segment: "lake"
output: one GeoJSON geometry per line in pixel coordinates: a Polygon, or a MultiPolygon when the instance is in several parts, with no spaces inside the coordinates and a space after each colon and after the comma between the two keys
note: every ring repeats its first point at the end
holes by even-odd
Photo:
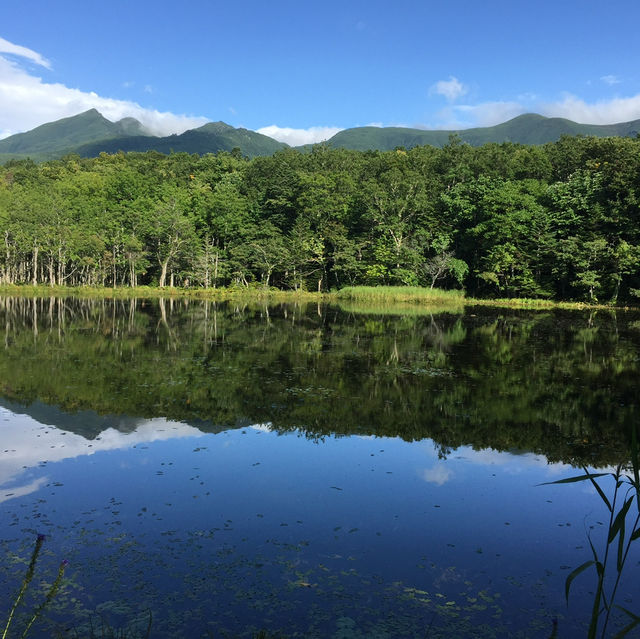
{"type": "MultiPolygon", "coordinates": [[[[585,637],[597,581],[594,567],[575,577],[567,605],[564,580],[576,568],[606,547],[609,513],[592,483],[548,484],[583,472],[582,466],[610,471],[630,459],[631,432],[639,424],[640,314],[636,312],[522,311],[473,306],[436,312],[298,304],[219,303],[178,300],[126,300],[32,299],[0,298],[0,450],[0,538],[5,560],[0,569],[0,623],[3,627],[27,569],[38,533],[46,535],[32,580],[7,637],[18,636],[55,579],[61,560],[68,560],[61,589],[30,630],[29,637],[107,636],[144,637],[151,622],[151,637],[250,637],[264,629],[269,637],[585,637]]],[[[631,546],[615,602],[640,615],[639,551],[631,546]]],[[[621,612],[610,622],[611,637],[630,620],[621,612]]],[[[602,478],[602,489],[611,495],[614,481],[602,478]]]]}

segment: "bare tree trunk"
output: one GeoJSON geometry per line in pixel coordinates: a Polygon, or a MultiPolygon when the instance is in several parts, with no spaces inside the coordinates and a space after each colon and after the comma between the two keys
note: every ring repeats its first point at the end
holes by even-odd
{"type": "Polygon", "coordinates": [[[166,282],[168,266],[168,260],[165,260],[165,261],[161,263],[161,273],[159,283],[160,288],[164,288],[166,286],[166,282]]]}
{"type": "Polygon", "coordinates": [[[117,254],[115,243],[112,249],[112,286],[115,290],[116,287],[117,279],[116,262],[117,254]]]}

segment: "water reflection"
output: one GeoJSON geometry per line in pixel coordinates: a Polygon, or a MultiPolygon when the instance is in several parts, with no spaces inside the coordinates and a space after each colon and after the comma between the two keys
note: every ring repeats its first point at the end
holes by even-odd
{"type": "MultiPolygon", "coordinates": [[[[154,636],[199,636],[206,630],[248,636],[252,626],[312,637],[347,636],[418,636],[430,626],[432,636],[548,635],[556,614],[570,632],[581,625],[564,611],[562,573],[582,551],[574,549],[582,539],[581,519],[590,494],[578,499],[560,488],[542,491],[534,485],[556,477],[564,469],[535,456],[460,449],[444,461],[431,441],[411,443],[389,438],[325,438],[321,444],[294,435],[278,435],[265,425],[191,437],[179,430],[169,434],[159,421],[140,435],[112,433],[118,449],[100,440],[82,440],[74,458],[59,459],[60,450],[42,445],[28,462],[36,464],[26,471],[31,482],[40,482],[31,499],[16,496],[3,504],[0,532],[7,550],[20,553],[14,527],[31,543],[34,526],[50,535],[47,547],[55,559],[68,558],[74,575],[59,605],[79,629],[96,603],[113,624],[123,624],[148,607],[154,611],[154,636]],[[432,468],[448,478],[446,482],[424,481],[432,468]],[[527,610],[526,617],[511,614],[513,608],[527,610]],[[104,448],[86,454],[91,442],[104,448]]],[[[14,425],[4,431],[15,451],[40,445],[46,427],[51,439],[66,447],[72,433],[32,423],[29,442],[24,437],[25,417],[6,415],[14,425]]],[[[21,565],[4,573],[15,580],[21,565]]]]}
{"type": "MultiPolygon", "coordinates": [[[[6,399],[29,405],[38,400],[71,413],[83,410],[148,418],[162,417],[194,425],[207,432],[244,423],[271,423],[279,432],[302,429],[312,438],[330,434],[399,436],[407,440],[435,439],[444,453],[461,445],[535,451],[560,462],[615,465],[626,454],[629,427],[639,419],[636,396],[640,365],[637,314],[540,312],[536,313],[483,309],[464,314],[413,315],[357,314],[336,308],[299,305],[274,306],[180,301],[20,299],[0,298],[0,322],[5,324],[5,348],[0,354],[0,392],[6,399]]],[[[84,423],[77,432],[95,438],[101,428],[84,423]]]]}
{"type": "Polygon", "coordinates": [[[73,431],[56,428],[45,416],[52,413],[61,421],[66,416],[58,411],[35,411],[45,415],[44,422],[37,421],[28,415],[15,412],[19,407],[12,405],[13,410],[0,406],[0,439],[3,449],[0,461],[0,503],[12,498],[22,497],[38,490],[50,479],[44,476],[30,482],[29,473],[36,467],[106,451],[122,450],[138,445],[178,438],[203,436],[202,432],[195,427],[158,418],[150,420],[138,420],[135,429],[129,431],[130,423],[124,432],[112,426],[102,431],[93,439],[89,440],[73,431]]]}
{"type": "MultiPolygon", "coordinates": [[[[593,507],[594,489],[537,486],[572,473],[567,465],[612,466],[629,459],[631,425],[638,419],[637,392],[640,334],[634,314],[533,313],[485,309],[451,313],[402,315],[322,306],[193,303],[189,301],[14,299],[0,299],[0,323],[6,328],[0,353],[0,434],[4,452],[0,460],[0,542],[7,556],[27,557],[34,532],[51,532],[50,555],[69,558],[74,571],[49,630],[71,618],[76,631],[98,607],[120,628],[148,607],[154,611],[154,636],[206,636],[206,632],[246,634],[263,626],[290,636],[550,636],[556,617],[564,636],[584,636],[589,584],[575,582],[577,606],[565,610],[564,578],[585,559],[584,520],[593,507]]],[[[20,578],[19,563],[0,566],[0,587],[4,593],[20,578]]],[[[629,607],[640,596],[634,584],[625,593],[629,607]]],[[[593,540],[607,535],[596,520],[593,540]]]]}

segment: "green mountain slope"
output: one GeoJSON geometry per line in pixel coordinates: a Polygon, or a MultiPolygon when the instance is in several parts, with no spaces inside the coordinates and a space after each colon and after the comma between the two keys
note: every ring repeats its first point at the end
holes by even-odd
{"type": "Polygon", "coordinates": [[[199,154],[214,153],[221,151],[231,151],[235,148],[239,148],[243,155],[251,157],[263,155],[270,155],[277,151],[287,147],[287,145],[262,134],[242,128],[237,129],[222,122],[206,123],[201,127],[187,131],[181,134],[164,137],[132,136],[123,136],[82,145],[76,148],[75,152],[82,156],[91,157],[97,156],[100,152],[115,153],[120,151],[128,152],[133,151],[142,152],[152,150],[164,153],[177,152],[195,153],[199,154]]]}
{"type": "Polygon", "coordinates": [[[133,118],[125,118],[117,122],[112,122],[103,117],[97,110],[92,109],[78,115],[66,118],[42,125],[30,131],[14,135],[0,141],[0,155],[5,156],[21,157],[29,156],[33,158],[42,159],[58,157],[74,149],[80,145],[108,138],[133,135],[140,136],[146,134],[143,126],[133,118]]]}
{"type": "MultiPolygon", "coordinates": [[[[42,125],[28,132],[15,135],[0,141],[0,164],[12,159],[30,158],[36,161],[54,159],[68,153],[75,153],[87,157],[94,157],[103,152],[108,153],[155,150],[163,153],[182,152],[202,154],[229,151],[239,147],[242,154],[251,157],[271,154],[288,146],[262,134],[242,128],[237,129],[222,122],[213,122],[177,135],[158,137],[150,135],[135,118],[125,118],[117,122],[108,121],[95,108],[78,115],[42,125]]],[[[421,145],[444,146],[452,133],[458,135],[462,141],[474,146],[490,143],[510,142],[533,145],[556,141],[563,135],[605,136],[635,137],[640,131],[640,120],[608,125],[587,125],[560,118],[549,118],[534,114],[524,114],[497,126],[462,130],[429,130],[395,127],[360,127],[343,130],[324,143],[331,147],[364,151],[369,150],[391,150],[397,147],[410,148],[421,145]]],[[[302,151],[309,151],[312,145],[297,148],[302,151]]]]}
{"type": "Polygon", "coordinates": [[[332,147],[360,150],[391,150],[400,146],[407,148],[422,145],[430,145],[440,147],[446,144],[451,134],[456,134],[463,141],[473,146],[480,146],[487,143],[495,143],[510,142],[534,145],[557,141],[562,135],[578,135],[602,137],[614,136],[627,137],[635,137],[640,131],[640,120],[610,125],[598,125],[580,124],[563,118],[549,118],[535,114],[524,114],[497,126],[459,130],[428,130],[394,127],[361,127],[343,130],[325,142],[332,147]]]}

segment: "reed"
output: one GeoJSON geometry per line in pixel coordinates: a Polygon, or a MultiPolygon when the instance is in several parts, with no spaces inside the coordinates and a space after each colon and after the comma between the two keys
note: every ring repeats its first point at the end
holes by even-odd
{"type": "MultiPolygon", "coordinates": [[[[34,576],[36,563],[46,536],[40,533],[37,537],[28,568],[18,593],[10,610],[4,630],[1,639],[7,639],[10,628],[14,619],[15,614],[25,595],[34,576]]],[[[64,574],[65,569],[68,564],[67,560],[63,560],[60,565],[57,576],[47,593],[42,603],[35,608],[26,625],[20,637],[24,639],[37,619],[51,602],[60,588],[64,574]]]]}
{"type": "Polygon", "coordinates": [[[578,576],[592,568],[595,573],[596,583],[587,639],[606,638],[614,609],[622,612],[629,620],[628,624],[621,630],[615,634],[615,639],[624,637],[640,625],[640,616],[615,602],[624,569],[632,544],[640,538],[640,460],[638,440],[638,427],[633,427],[631,435],[631,466],[626,468],[621,463],[613,473],[593,473],[583,466],[584,474],[551,482],[545,484],[567,484],[579,482],[591,482],[608,513],[607,541],[599,553],[589,531],[587,535],[592,557],[573,570],[568,576],[565,582],[565,595],[568,606],[571,585],[578,576]],[[603,486],[605,480],[613,481],[613,494],[608,497],[603,486]]]}

